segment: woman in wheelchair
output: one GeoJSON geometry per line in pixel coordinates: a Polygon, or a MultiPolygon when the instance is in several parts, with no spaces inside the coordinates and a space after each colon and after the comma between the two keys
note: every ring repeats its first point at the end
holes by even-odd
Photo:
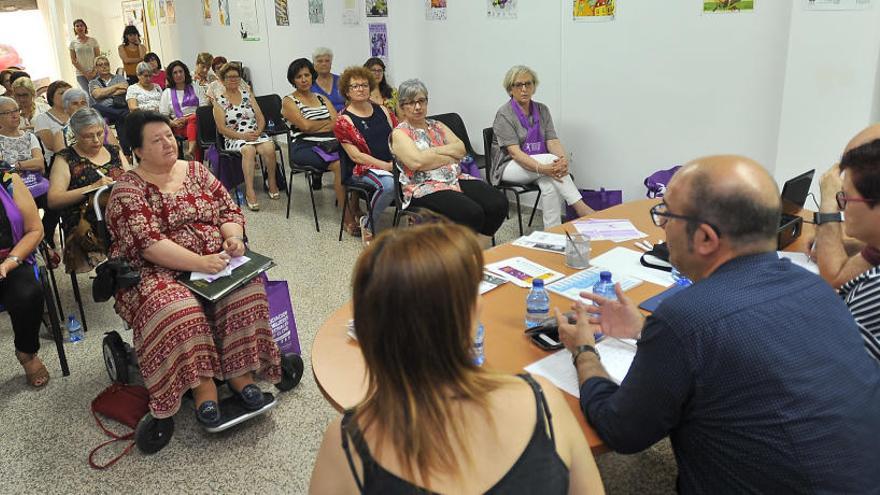
{"type": "Polygon", "coordinates": [[[103,117],[93,108],[81,108],[70,117],[70,128],[77,137],[76,143],[57,153],[50,173],[50,185],[48,195],[48,204],[51,209],[60,210],[65,240],[63,257],[66,271],[70,273],[88,272],[106,259],[106,249],[93,230],[96,220],[89,193],[103,185],[110,184],[130,167],[118,146],[104,143],[105,125],[103,117]]]}
{"type": "Polygon", "coordinates": [[[276,384],[281,378],[280,354],[269,327],[267,298],[261,279],[256,279],[215,303],[203,303],[177,280],[181,272],[195,271],[215,274],[226,267],[231,257],[242,255],[245,251],[243,214],[219,181],[200,163],[177,160],[177,145],[168,117],[154,112],[135,111],[126,120],[126,133],[140,166],[126,173],[117,180],[109,200],[106,217],[113,242],[111,248],[111,257],[124,257],[142,275],[140,284],[117,291],[115,309],[131,326],[140,369],[150,394],[150,411],[156,419],[171,417],[179,409],[183,393],[193,389],[197,419],[208,427],[219,425],[221,417],[214,378],[225,379],[247,409],[256,410],[264,406],[264,394],[254,382],[256,375],[276,384]]]}
{"type": "Polygon", "coordinates": [[[4,210],[0,216],[0,289],[0,302],[10,314],[14,335],[15,354],[25,371],[28,384],[37,389],[50,381],[48,371],[37,355],[40,345],[38,336],[44,302],[42,289],[34,274],[34,259],[32,254],[43,237],[43,228],[34,200],[20,177],[8,170],[0,173],[0,209],[4,210]]]}

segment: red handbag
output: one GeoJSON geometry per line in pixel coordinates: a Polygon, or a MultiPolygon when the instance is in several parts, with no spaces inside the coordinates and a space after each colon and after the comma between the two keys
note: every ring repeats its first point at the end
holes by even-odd
{"type": "Polygon", "coordinates": [[[134,439],[135,429],[142,418],[149,410],[149,394],[146,388],[142,386],[129,385],[114,383],[99,394],[91,403],[92,414],[101,430],[112,438],[91,451],[89,457],[89,463],[92,468],[103,469],[111,466],[129,452],[135,443],[134,439]],[[93,459],[99,450],[113,443],[126,440],[132,440],[117,457],[104,464],[97,464],[93,459]],[[121,435],[113,432],[105,427],[98,415],[114,420],[131,428],[131,432],[121,435]]]}

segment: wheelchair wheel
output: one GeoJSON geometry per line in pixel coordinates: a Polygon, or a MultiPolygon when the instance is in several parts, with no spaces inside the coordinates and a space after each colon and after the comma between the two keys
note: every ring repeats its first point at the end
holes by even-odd
{"type": "Polygon", "coordinates": [[[135,436],[136,445],[141,452],[145,454],[152,454],[157,452],[166,446],[170,441],[174,431],[174,418],[156,419],[148,412],[140,421],[136,427],[135,436]]]}
{"type": "Polygon", "coordinates": [[[288,354],[281,357],[282,377],[280,382],[276,384],[276,388],[285,392],[290,390],[298,385],[302,378],[304,369],[304,364],[302,358],[296,354],[288,354]]]}
{"type": "Polygon", "coordinates": [[[113,331],[106,333],[102,344],[105,366],[111,381],[125,384],[129,383],[128,362],[128,354],[125,343],[117,332],[113,331]]]}

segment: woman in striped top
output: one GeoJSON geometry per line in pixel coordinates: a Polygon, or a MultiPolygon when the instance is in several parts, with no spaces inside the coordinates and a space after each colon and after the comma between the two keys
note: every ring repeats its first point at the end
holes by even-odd
{"type": "MultiPolygon", "coordinates": [[[[831,213],[836,210],[845,211],[844,228],[845,234],[875,248],[880,247],[880,206],[880,125],[875,125],[862,132],[851,141],[839,164],[824,174],[820,182],[821,194],[820,213],[831,213]]],[[[880,267],[873,267],[844,284],[839,290],[858,325],[868,351],[874,358],[880,360],[880,267]]],[[[840,224],[835,222],[822,222],[817,227],[817,243],[822,243],[829,237],[841,237],[840,224]]]]}
{"type": "MultiPolygon", "coordinates": [[[[331,103],[324,97],[312,92],[312,82],[317,75],[312,62],[305,58],[295,59],[288,67],[287,78],[295,90],[283,98],[282,115],[292,131],[292,138],[290,146],[290,161],[299,165],[311,168],[318,172],[330,171],[334,173],[334,188],[338,205],[344,205],[345,193],[342,181],[338,149],[339,145],[335,138],[333,131],[337,116],[336,111],[331,103]]],[[[346,211],[344,217],[345,230],[356,237],[359,232],[353,211],[346,211]]]]}

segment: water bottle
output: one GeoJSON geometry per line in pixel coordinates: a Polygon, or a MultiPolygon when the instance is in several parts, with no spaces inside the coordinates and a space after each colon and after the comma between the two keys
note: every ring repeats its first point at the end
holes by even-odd
{"type": "Polygon", "coordinates": [[[540,324],[549,317],[549,296],[544,287],[544,280],[535,278],[532,283],[532,288],[529,293],[526,300],[526,315],[525,322],[526,328],[531,328],[540,324]]]}
{"type": "Polygon", "coordinates": [[[680,272],[673,266],[671,271],[671,275],[674,281],[676,286],[686,287],[692,285],[692,281],[680,272]]]}
{"type": "Polygon", "coordinates": [[[235,189],[236,200],[237,204],[241,205],[245,204],[245,200],[244,195],[240,187],[235,189]]]}
{"type": "Polygon", "coordinates": [[[69,338],[69,342],[74,343],[81,341],[83,338],[83,329],[81,323],[77,320],[73,314],[69,314],[67,322],[67,327],[69,338]]]}
{"type": "Polygon", "coordinates": [[[476,334],[474,338],[472,349],[473,361],[475,365],[480,366],[485,362],[484,347],[484,343],[485,331],[482,323],[478,323],[476,334]]]}
{"type": "MultiPolygon", "coordinates": [[[[600,271],[600,280],[595,283],[592,289],[593,293],[606,299],[616,301],[617,297],[614,284],[612,280],[612,273],[609,271],[600,271]]],[[[594,337],[597,341],[604,335],[598,331],[594,333],[594,337]]]]}

